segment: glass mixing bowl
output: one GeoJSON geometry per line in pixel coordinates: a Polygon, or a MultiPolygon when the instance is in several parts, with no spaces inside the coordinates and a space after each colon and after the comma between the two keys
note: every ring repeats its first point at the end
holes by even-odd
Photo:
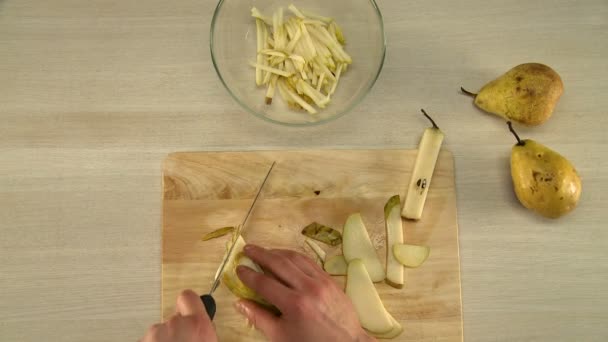
{"type": "Polygon", "coordinates": [[[211,25],[210,46],[213,64],[221,81],[234,99],[245,109],[256,116],[271,122],[293,126],[306,126],[324,123],[348,113],[352,109],[367,95],[380,74],[385,57],[386,45],[382,16],[374,0],[317,0],[295,1],[265,0],[220,0],[216,8],[211,25]],[[353,62],[342,76],[330,103],[323,109],[318,109],[318,114],[312,115],[303,110],[295,110],[288,107],[281,98],[277,90],[272,106],[265,103],[266,86],[255,86],[255,70],[249,62],[255,62],[257,41],[255,20],[251,15],[251,8],[255,7],[267,16],[271,16],[278,7],[285,7],[285,17],[292,15],[287,8],[292,3],[301,10],[332,18],[342,29],[346,42],[345,50],[352,58],[353,62]]]}

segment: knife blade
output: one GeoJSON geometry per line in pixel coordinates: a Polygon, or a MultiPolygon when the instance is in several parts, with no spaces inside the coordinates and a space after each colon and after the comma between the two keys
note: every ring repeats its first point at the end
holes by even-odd
{"type": "Polygon", "coordinates": [[[270,167],[255,196],[243,221],[237,228],[234,234],[234,240],[224,259],[218,268],[214,277],[214,280],[209,293],[201,296],[200,297],[211,320],[213,320],[216,310],[216,304],[212,295],[219,285],[221,276],[229,259],[232,254],[237,243],[237,238],[241,235],[263,189],[277,161],[274,161],[270,167]]]}

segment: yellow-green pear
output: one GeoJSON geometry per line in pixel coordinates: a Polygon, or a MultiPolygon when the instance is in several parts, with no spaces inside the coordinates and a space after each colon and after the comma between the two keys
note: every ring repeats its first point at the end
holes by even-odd
{"type": "Polygon", "coordinates": [[[498,78],[485,85],[476,95],[462,88],[460,89],[466,94],[475,97],[474,103],[481,109],[487,112],[495,114],[504,118],[508,121],[513,121],[530,126],[540,125],[550,118],[559,99],[563,92],[563,83],[559,74],[547,65],[536,63],[527,63],[516,66],[498,78]]]}
{"type": "Polygon", "coordinates": [[[527,139],[521,141],[510,122],[508,122],[511,131],[515,136],[518,142],[512,147],[511,162],[511,172],[515,193],[522,205],[548,218],[557,218],[571,211],[576,207],[581,195],[582,187],[581,180],[574,166],[565,158],[558,153],[535,141],[527,139]]]}

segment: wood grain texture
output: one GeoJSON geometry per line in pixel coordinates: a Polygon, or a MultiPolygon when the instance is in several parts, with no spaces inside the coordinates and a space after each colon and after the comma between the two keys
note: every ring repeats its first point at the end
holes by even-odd
{"type": "Polygon", "coordinates": [[[604,342],[608,333],[608,212],[605,208],[608,190],[608,81],[608,2],[604,0],[570,1],[490,0],[380,0],[389,49],[381,76],[367,98],[345,117],[322,126],[298,129],[270,125],[241,110],[222,87],[212,67],[208,44],[210,23],[216,2],[209,0],[0,0],[0,341],[137,341],[151,324],[160,321],[161,162],[170,152],[208,150],[268,150],[338,148],[416,148],[426,121],[418,114],[421,106],[431,113],[447,136],[443,146],[454,153],[459,220],[465,341],[502,342],[604,342]],[[461,85],[473,90],[517,64],[532,61],[548,64],[561,74],[565,89],[552,118],[539,128],[520,128],[520,134],[548,145],[572,161],[582,175],[583,191],[579,208],[559,221],[545,220],[525,210],[516,199],[511,186],[508,159],[513,140],[502,121],[475,109],[471,100],[458,93],[461,85]]]}
{"type": "MultiPolygon", "coordinates": [[[[246,241],[270,248],[286,248],[305,253],[314,258],[314,253],[305,243],[302,228],[314,221],[341,229],[349,214],[361,212],[375,248],[384,262],[386,247],[383,206],[392,195],[399,194],[404,199],[417,151],[397,150],[326,150],[318,151],[175,153],[168,156],[163,165],[162,311],[165,320],[175,312],[175,298],[183,288],[192,288],[202,293],[208,290],[224,253],[226,238],[202,242],[201,238],[205,233],[224,226],[238,226],[243,219],[272,161],[277,162],[250,217],[244,236],[246,241]]],[[[438,161],[422,221],[404,221],[405,242],[431,246],[431,256],[421,268],[406,270],[406,287],[400,291],[382,283],[376,286],[388,310],[406,329],[396,341],[462,341],[462,313],[456,201],[452,153],[442,152],[438,161]]],[[[234,297],[224,286],[215,293],[218,309],[214,323],[222,341],[245,341],[260,337],[247,328],[242,317],[233,307],[234,297]]],[[[341,254],[341,249],[324,246],[329,255],[341,254]]],[[[343,286],[344,277],[334,277],[343,286]]]]}

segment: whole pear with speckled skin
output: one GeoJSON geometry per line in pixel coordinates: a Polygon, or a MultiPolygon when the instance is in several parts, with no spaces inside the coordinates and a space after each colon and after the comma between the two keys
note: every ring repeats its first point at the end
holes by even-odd
{"type": "Polygon", "coordinates": [[[487,112],[495,114],[504,118],[508,121],[513,121],[530,126],[540,125],[550,118],[559,99],[564,91],[563,83],[559,74],[547,65],[536,63],[527,63],[516,66],[498,78],[485,85],[476,95],[462,88],[461,89],[465,94],[473,96],[475,105],[487,112]]]}
{"type": "Polygon", "coordinates": [[[523,206],[538,213],[543,216],[550,218],[558,218],[576,208],[581,195],[582,187],[581,180],[574,166],[565,158],[558,153],[533,140],[520,140],[509,121],[509,128],[518,141],[512,148],[511,161],[511,172],[514,189],[517,197],[523,206]]]}

